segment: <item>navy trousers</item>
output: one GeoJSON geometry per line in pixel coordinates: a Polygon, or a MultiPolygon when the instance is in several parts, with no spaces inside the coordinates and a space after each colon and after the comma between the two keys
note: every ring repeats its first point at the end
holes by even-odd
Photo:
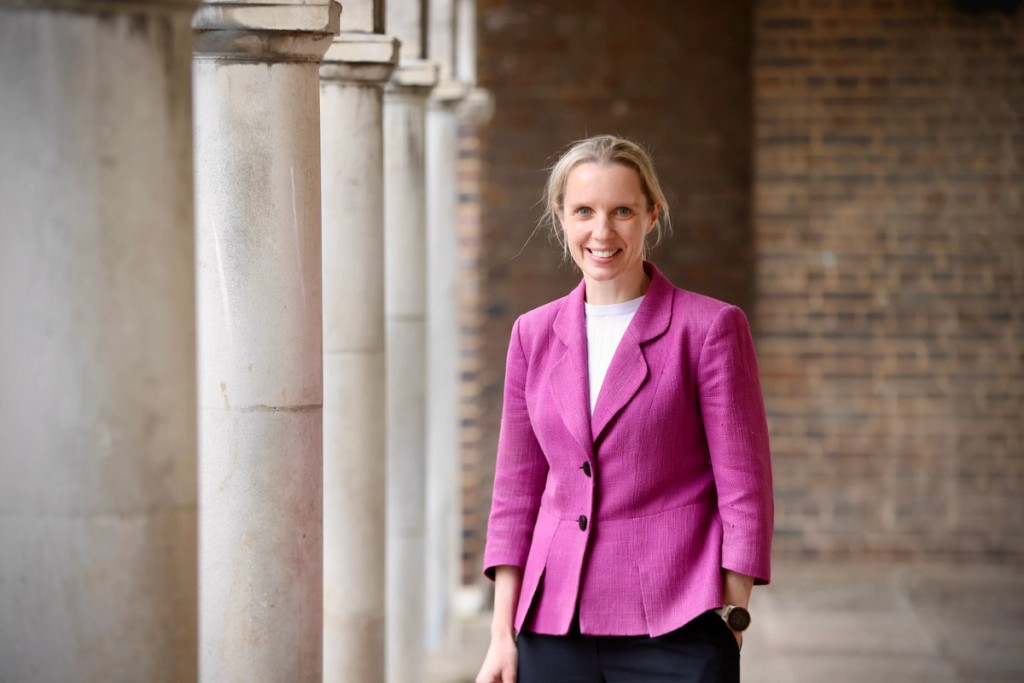
{"type": "Polygon", "coordinates": [[[567,636],[550,636],[523,631],[517,641],[519,655],[519,683],[739,683],[739,650],[734,636],[717,613],[709,610],[677,630],[660,636],[584,636],[574,627],[567,636]]]}

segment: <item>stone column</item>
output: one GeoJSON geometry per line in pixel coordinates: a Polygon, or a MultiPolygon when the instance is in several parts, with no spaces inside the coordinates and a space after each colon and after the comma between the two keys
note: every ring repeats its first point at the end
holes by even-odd
{"type": "Polygon", "coordinates": [[[461,82],[450,80],[440,84],[433,92],[427,112],[427,308],[428,312],[427,335],[427,556],[426,571],[427,647],[432,650],[441,645],[451,626],[451,608],[458,583],[456,577],[460,547],[459,502],[461,498],[460,481],[459,397],[460,349],[458,304],[457,163],[458,122],[456,108],[468,90],[461,82]]]}
{"type": "Polygon", "coordinates": [[[458,108],[470,90],[457,74],[457,52],[469,42],[459,32],[473,29],[457,19],[457,11],[466,11],[453,0],[432,0],[430,4],[429,56],[439,64],[441,82],[432,94],[427,116],[428,294],[428,386],[427,566],[427,648],[435,651],[449,649],[458,642],[457,621],[452,618],[455,598],[460,582],[461,527],[460,408],[460,363],[458,199],[458,108]]]}
{"type": "Polygon", "coordinates": [[[337,33],[340,7],[336,2],[283,1],[276,5],[211,3],[202,5],[195,18],[196,52],[194,64],[197,246],[198,250],[200,507],[200,678],[209,683],[268,681],[320,682],[322,669],[322,343],[320,145],[318,62],[337,33]]]}
{"type": "Polygon", "coordinates": [[[477,52],[476,48],[477,38],[476,32],[477,18],[477,0],[455,0],[455,57],[454,72],[457,79],[469,85],[474,85],[477,81],[477,52]]]}
{"type": "Polygon", "coordinates": [[[343,32],[329,48],[320,69],[323,184],[324,375],[324,682],[385,680],[385,514],[386,429],[384,325],[383,84],[390,78],[399,54],[396,39],[367,32],[343,32]]]}
{"type": "Polygon", "coordinates": [[[424,665],[424,587],[425,480],[426,268],[425,134],[425,103],[437,79],[437,66],[422,60],[401,61],[385,94],[385,236],[388,461],[387,576],[387,680],[391,683],[420,680],[424,665]]]}
{"type": "Polygon", "coordinates": [[[195,681],[197,665],[195,339],[190,74],[192,2],[146,1],[99,4],[64,0],[60,2],[0,2],[0,680],[24,682],[195,681]]]}

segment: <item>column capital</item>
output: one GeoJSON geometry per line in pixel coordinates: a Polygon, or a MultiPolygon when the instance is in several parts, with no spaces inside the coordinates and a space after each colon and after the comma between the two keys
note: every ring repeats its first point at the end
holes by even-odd
{"type": "Polygon", "coordinates": [[[414,59],[400,60],[388,85],[389,92],[404,92],[409,91],[416,92],[420,91],[424,94],[429,94],[430,90],[437,86],[439,78],[439,66],[434,61],[414,59]]]}
{"type": "Polygon", "coordinates": [[[384,83],[390,80],[398,62],[400,45],[399,41],[394,37],[378,34],[359,32],[343,32],[336,37],[327,49],[320,66],[320,76],[322,80],[370,84],[384,83]]]}
{"type": "Polygon", "coordinates": [[[469,90],[466,96],[457,103],[457,115],[463,120],[470,123],[481,124],[489,122],[493,115],[495,107],[494,98],[488,89],[474,87],[469,90]]]}
{"type": "Polygon", "coordinates": [[[197,58],[236,61],[281,62],[319,62],[339,29],[341,5],[333,0],[316,0],[310,2],[279,0],[269,2],[251,1],[243,4],[229,3],[218,0],[201,4],[193,18],[192,26],[195,31],[195,53],[197,58]]]}
{"type": "Polygon", "coordinates": [[[435,87],[431,93],[431,104],[435,106],[455,106],[469,94],[470,88],[467,83],[457,80],[443,80],[435,87]]]}

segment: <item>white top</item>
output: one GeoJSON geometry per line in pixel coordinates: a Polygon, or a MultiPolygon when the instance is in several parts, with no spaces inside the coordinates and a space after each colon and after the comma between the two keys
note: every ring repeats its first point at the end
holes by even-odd
{"type": "Polygon", "coordinates": [[[603,305],[594,305],[585,303],[589,379],[590,409],[592,415],[607,372],[615,352],[629,324],[643,301],[644,296],[621,303],[603,305]]]}

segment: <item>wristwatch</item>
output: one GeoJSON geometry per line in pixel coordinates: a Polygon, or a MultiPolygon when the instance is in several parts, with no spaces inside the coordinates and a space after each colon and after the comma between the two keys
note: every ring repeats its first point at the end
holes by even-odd
{"type": "Polygon", "coordinates": [[[732,605],[726,605],[716,611],[723,619],[730,629],[737,632],[743,632],[748,628],[751,622],[751,616],[748,610],[740,606],[732,605]]]}

